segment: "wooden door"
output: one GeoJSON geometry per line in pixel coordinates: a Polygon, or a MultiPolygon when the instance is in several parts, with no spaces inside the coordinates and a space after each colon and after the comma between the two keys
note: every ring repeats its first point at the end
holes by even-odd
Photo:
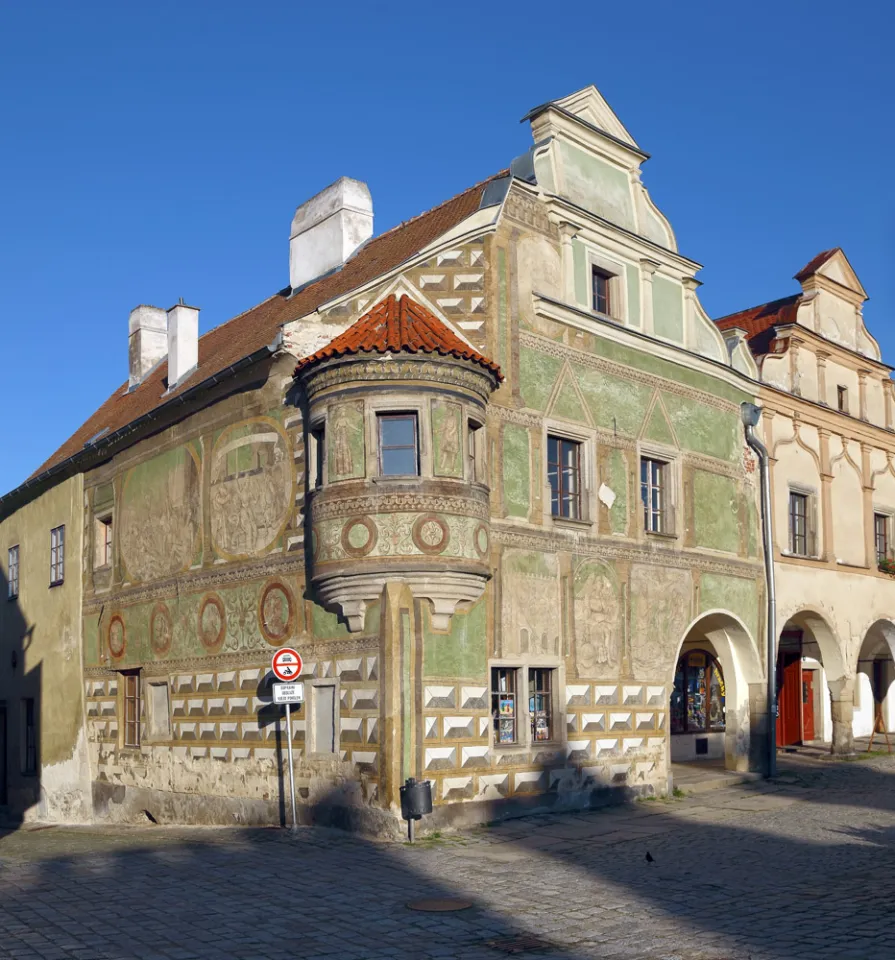
{"type": "Polygon", "coordinates": [[[814,704],[815,700],[814,682],[816,671],[812,670],[803,670],[802,675],[802,708],[803,740],[813,740],[817,739],[816,733],[814,704]]]}
{"type": "Polygon", "coordinates": [[[801,657],[798,653],[781,652],[778,668],[778,706],[777,729],[777,746],[784,746],[799,742],[802,738],[802,714],[801,657]]]}

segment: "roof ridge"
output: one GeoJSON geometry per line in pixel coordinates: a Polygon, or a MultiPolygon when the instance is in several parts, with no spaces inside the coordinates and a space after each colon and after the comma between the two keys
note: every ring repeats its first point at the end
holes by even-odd
{"type": "Polygon", "coordinates": [[[714,324],[720,322],[742,314],[761,309],[793,302],[803,295],[800,291],[793,294],[756,304],[749,307],[740,309],[713,319],[714,324]]]}

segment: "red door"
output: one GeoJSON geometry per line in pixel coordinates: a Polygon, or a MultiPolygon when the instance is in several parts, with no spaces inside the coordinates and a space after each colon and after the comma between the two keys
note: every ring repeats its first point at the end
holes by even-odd
{"type": "Polygon", "coordinates": [[[816,735],[814,708],[814,686],[815,670],[803,670],[802,675],[802,712],[803,732],[802,737],[803,741],[816,740],[816,735]]]}
{"type": "Polygon", "coordinates": [[[783,746],[800,742],[802,738],[802,717],[801,656],[797,653],[782,651],[778,668],[778,706],[777,729],[777,746],[783,746]]]}

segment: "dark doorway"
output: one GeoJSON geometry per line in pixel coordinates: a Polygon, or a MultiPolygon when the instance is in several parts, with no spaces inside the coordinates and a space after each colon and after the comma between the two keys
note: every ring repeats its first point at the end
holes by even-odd
{"type": "Polygon", "coordinates": [[[6,706],[5,702],[0,702],[0,806],[6,806],[8,803],[7,780],[7,721],[6,706]]]}

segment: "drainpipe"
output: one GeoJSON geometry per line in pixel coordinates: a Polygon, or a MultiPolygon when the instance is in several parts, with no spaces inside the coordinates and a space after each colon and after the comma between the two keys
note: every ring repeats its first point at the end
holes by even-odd
{"type": "Polygon", "coordinates": [[[744,401],[741,405],[741,416],[745,429],[746,441],[759,458],[762,509],[761,513],[767,596],[767,743],[768,763],[767,778],[774,778],[777,772],[776,721],[777,708],[776,673],[776,606],[774,560],[771,521],[771,498],[767,449],[754,433],[763,408],[744,401]]]}

